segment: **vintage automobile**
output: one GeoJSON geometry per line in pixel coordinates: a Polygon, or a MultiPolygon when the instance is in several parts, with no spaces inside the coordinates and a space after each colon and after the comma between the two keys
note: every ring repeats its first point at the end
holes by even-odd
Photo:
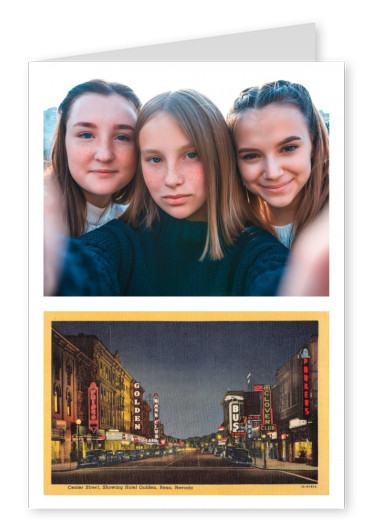
{"type": "Polygon", "coordinates": [[[214,450],[213,455],[217,457],[221,457],[223,453],[224,455],[225,450],[224,446],[217,446],[214,450]]]}
{"type": "Polygon", "coordinates": [[[117,450],[115,451],[115,455],[117,458],[119,463],[121,463],[125,462],[129,460],[129,455],[127,451],[123,450],[117,450]]]}
{"type": "Polygon", "coordinates": [[[121,462],[120,457],[120,456],[116,454],[117,453],[111,450],[108,450],[105,452],[106,456],[106,465],[109,466],[116,465],[120,463],[121,462]]]}
{"type": "Polygon", "coordinates": [[[223,459],[232,464],[250,465],[252,464],[252,460],[247,449],[238,447],[227,447],[223,455],[222,454],[223,459]]]}
{"type": "Polygon", "coordinates": [[[106,463],[106,456],[104,451],[98,450],[93,450],[87,452],[86,456],[81,458],[79,462],[77,467],[80,468],[90,468],[104,466],[106,463]]]}

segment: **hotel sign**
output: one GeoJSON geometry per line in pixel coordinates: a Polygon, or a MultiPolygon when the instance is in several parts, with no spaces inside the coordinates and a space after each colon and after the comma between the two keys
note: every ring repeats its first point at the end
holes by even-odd
{"type": "Polygon", "coordinates": [[[98,388],[94,381],[89,385],[88,394],[88,428],[93,434],[97,431],[99,426],[98,411],[98,388]]]}
{"type": "Polygon", "coordinates": [[[141,399],[140,383],[138,382],[134,382],[133,391],[133,395],[134,417],[134,428],[135,432],[140,431],[142,431],[141,416],[141,404],[140,397],[141,399]]]}

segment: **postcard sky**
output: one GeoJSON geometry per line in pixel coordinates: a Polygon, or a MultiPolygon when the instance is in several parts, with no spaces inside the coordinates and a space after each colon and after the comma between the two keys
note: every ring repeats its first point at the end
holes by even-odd
{"type": "Polygon", "coordinates": [[[247,374],[252,373],[252,384],[274,384],[276,372],[314,335],[318,334],[318,321],[273,321],[251,322],[247,321],[225,322],[209,321],[201,322],[135,322],[79,322],[53,322],[54,328],[64,335],[94,334],[112,354],[119,350],[124,367],[136,381],[140,382],[145,391],[144,398],[149,401],[156,392],[160,399],[160,416],[164,425],[166,434],[181,438],[215,432],[224,419],[221,401],[228,390],[247,390],[247,374]]]}

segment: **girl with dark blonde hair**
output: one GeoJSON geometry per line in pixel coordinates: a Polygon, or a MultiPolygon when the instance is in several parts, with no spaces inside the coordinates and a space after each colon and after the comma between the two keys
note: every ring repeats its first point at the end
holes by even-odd
{"type": "Polygon", "coordinates": [[[286,263],[288,252],[272,235],[260,228],[253,226],[246,228],[250,218],[237,173],[231,138],[223,116],[208,98],[192,90],[182,90],[158,95],[141,108],[135,131],[135,138],[139,156],[135,180],[135,191],[130,204],[122,217],[78,239],[70,238],[65,263],[58,291],[59,295],[190,295],[194,296],[217,295],[275,295],[286,263]]]}
{"type": "Polygon", "coordinates": [[[226,119],[233,138],[239,171],[244,185],[244,193],[257,223],[278,237],[286,246],[291,247],[294,238],[318,216],[329,203],[329,151],[328,132],[322,117],[313,104],[309,93],[306,88],[299,84],[282,80],[255,87],[245,89],[235,101],[226,119]]]}

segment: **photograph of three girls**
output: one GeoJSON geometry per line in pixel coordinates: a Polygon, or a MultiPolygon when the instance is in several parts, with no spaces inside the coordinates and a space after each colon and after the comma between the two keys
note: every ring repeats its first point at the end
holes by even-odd
{"type": "Polygon", "coordinates": [[[236,98],[226,117],[208,97],[192,89],[164,92],[142,103],[132,89],[122,84],[95,78],[73,87],[58,108],[58,119],[50,165],[45,177],[45,240],[44,273],[45,295],[72,296],[232,296],[329,295],[329,235],[328,231],[329,163],[328,128],[305,87],[297,83],[280,80],[244,89],[236,98]]]}

